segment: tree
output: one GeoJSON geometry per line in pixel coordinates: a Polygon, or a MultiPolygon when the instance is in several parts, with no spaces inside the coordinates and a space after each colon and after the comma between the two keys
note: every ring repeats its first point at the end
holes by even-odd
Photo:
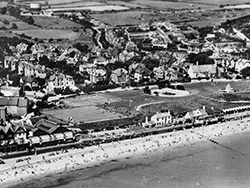
{"type": "Polygon", "coordinates": [[[27,23],[31,25],[35,23],[34,19],[30,16],[29,18],[28,16],[27,23]]]}
{"type": "Polygon", "coordinates": [[[4,7],[0,9],[0,13],[2,14],[6,14],[7,10],[7,7],[4,7]]]}
{"type": "Polygon", "coordinates": [[[243,77],[247,77],[250,76],[250,66],[247,67],[241,70],[241,74],[243,77]]]}
{"type": "Polygon", "coordinates": [[[147,85],[143,90],[143,91],[145,94],[149,94],[150,96],[151,92],[151,91],[147,85]]]}
{"type": "Polygon", "coordinates": [[[146,59],[143,61],[142,62],[146,67],[147,68],[152,71],[154,68],[154,67],[158,67],[160,63],[161,62],[157,59],[153,59],[150,58],[146,59]]]}
{"type": "Polygon", "coordinates": [[[15,24],[17,23],[12,23],[12,25],[11,29],[18,29],[17,25],[15,24]]]}
{"type": "Polygon", "coordinates": [[[185,89],[183,85],[177,85],[176,88],[178,90],[185,90],[185,89]]]}

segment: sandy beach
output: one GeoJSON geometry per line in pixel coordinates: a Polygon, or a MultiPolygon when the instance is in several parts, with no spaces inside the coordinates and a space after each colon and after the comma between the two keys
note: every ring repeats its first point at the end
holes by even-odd
{"type": "Polygon", "coordinates": [[[121,160],[147,158],[154,155],[157,152],[163,152],[172,150],[176,148],[185,148],[185,146],[193,145],[200,142],[215,142],[214,144],[220,145],[214,139],[224,136],[246,132],[250,130],[250,126],[247,125],[250,118],[246,118],[246,119],[222,123],[213,125],[206,127],[202,127],[188,130],[162,134],[128,140],[96,146],[80,149],[71,150],[67,153],[59,153],[54,156],[47,156],[43,158],[43,156],[35,156],[41,159],[31,162],[19,166],[3,169],[1,167],[0,174],[0,184],[1,188],[8,187],[46,176],[50,174],[70,172],[107,163],[114,160],[121,160]]]}

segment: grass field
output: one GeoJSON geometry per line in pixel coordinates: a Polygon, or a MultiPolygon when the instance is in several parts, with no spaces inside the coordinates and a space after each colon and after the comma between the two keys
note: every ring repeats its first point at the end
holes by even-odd
{"type": "Polygon", "coordinates": [[[0,14],[0,27],[4,26],[9,29],[10,27],[11,29],[12,23],[15,23],[17,25],[18,29],[22,30],[25,29],[38,29],[38,27],[31,25],[30,25],[26,23],[16,19],[15,17],[8,15],[4,15],[0,14]],[[10,22],[10,24],[6,25],[7,24],[3,24],[3,21],[6,20],[10,22]]]}
{"type": "Polygon", "coordinates": [[[249,3],[249,0],[233,0],[235,1],[229,0],[208,0],[210,1],[204,0],[185,0],[183,1],[198,3],[212,4],[221,5],[229,4],[230,5],[238,4],[249,3]]]}
{"type": "Polygon", "coordinates": [[[80,33],[77,33],[72,31],[60,30],[54,30],[39,29],[35,30],[27,30],[13,31],[14,33],[19,34],[24,34],[33,38],[46,39],[52,38],[55,39],[63,39],[76,40],[80,35],[80,33]]]}
{"type": "Polygon", "coordinates": [[[156,0],[135,0],[134,3],[141,5],[148,6],[154,8],[161,9],[159,10],[174,9],[195,9],[199,8],[206,9],[211,9],[218,8],[218,6],[210,4],[206,4],[200,3],[202,4],[194,3],[196,4],[187,1],[177,2],[164,1],[156,0]]]}
{"type": "Polygon", "coordinates": [[[103,120],[117,119],[118,118],[125,117],[120,114],[112,112],[107,111],[95,106],[87,106],[83,107],[79,107],[66,109],[55,110],[47,111],[42,112],[45,114],[53,115],[54,116],[61,119],[68,120],[68,117],[72,117],[75,121],[79,122],[83,121],[84,122],[94,121],[103,120]]]}
{"type": "MultiPolygon", "coordinates": [[[[241,81],[237,82],[219,82],[213,85],[209,82],[202,82],[183,85],[191,94],[190,96],[174,98],[154,97],[144,94],[142,90],[122,91],[109,93],[109,94],[120,98],[127,101],[131,100],[131,108],[135,108],[140,105],[147,104],[151,105],[146,105],[141,108],[142,112],[148,115],[151,115],[158,111],[165,109],[169,109],[175,114],[181,113],[196,109],[205,106],[210,110],[212,106],[215,109],[220,109],[232,107],[239,105],[246,105],[244,104],[238,104],[222,103],[214,101],[209,99],[212,95],[220,94],[218,90],[225,89],[228,83],[236,90],[250,89],[250,81],[241,81]]],[[[117,107],[121,106],[130,109],[128,103],[120,102],[116,102],[112,104],[117,107]]]]}
{"type": "Polygon", "coordinates": [[[83,28],[83,26],[77,23],[73,22],[72,21],[61,18],[55,17],[36,16],[34,16],[33,19],[35,20],[35,24],[42,26],[43,28],[60,29],[71,28],[83,28]]]}
{"type": "Polygon", "coordinates": [[[127,10],[130,8],[126,7],[117,5],[103,5],[99,6],[83,6],[71,7],[67,6],[69,7],[55,8],[48,9],[46,10],[55,11],[78,11],[87,10],[99,12],[106,11],[110,11],[114,10],[116,11],[127,10]]]}
{"type": "Polygon", "coordinates": [[[74,1],[72,2],[64,3],[52,4],[51,7],[53,8],[70,7],[76,7],[80,6],[84,7],[91,6],[103,6],[107,4],[100,2],[92,2],[78,1],[80,2],[76,1],[76,2],[74,1]]]}
{"type": "Polygon", "coordinates": [[[114,26],[118,25],[135,24],[139,24],[145,22],[145,20],[143,20],[141,16],[145,14],[149,14],[149,12],[141,11],[129,11],[125,12],[110,13],[96,14],[91,15],[96,18],[102,22],[107,23],[114,26]]]}
{"type": "Polygon", "coordinates": [[[134,1],[129,2],[119,1],[109,1],[106,3],[116,5],[122,5],[133,8],[139,7],[143,8],[147,8],[147,6],[139,5],[133,2],[134,1]]]}
{"type": "Polygon", "coordinates": [[[120,101],[120,100],[113,96],[109,96],[99,93],[101,94],[79,96],[75,98],[69,98],[62,100],[68,108],[64,109],[52,110],[45,111],[42,113],[53,115],[61,119],[67,120],[70,116],[77,121],[82,121],[86,122],[90,121],[101,120],[114,119],[124,117],[124,115],[122,115],[114,111],[109,110],[105,110],[97,106],[102,105],[106,103],[112,103],[120,101]]]}

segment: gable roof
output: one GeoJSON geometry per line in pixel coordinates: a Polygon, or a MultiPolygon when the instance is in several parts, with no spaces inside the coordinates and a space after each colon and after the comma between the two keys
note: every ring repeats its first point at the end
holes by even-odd
{"type": "Polygon", "coordinates": [[[118,77],[122,75],[122,74],[126,74],[129,72],[125,69],[123,68],[119,68],[115,70],[111,73],[114,74],[116,74],[118,77]]]}
{"type": "Polygon", "coordinates": [[[36,123],[34,127],[39,129],[50,134],[52,134],[56,129],[60,127],[61,126],[56,123],[51,121],[50,121],[46,119],[42,119],[40,120],[36,123]]]}
{"type": "Polygon", "coordinates": [[[185,117],[190,116],[190,118],[203,117],[209,116],[208,115],[205,109],[196,109],[198,110],[194,110],[190,112],[187,112],[185,116],[185,117]]]}

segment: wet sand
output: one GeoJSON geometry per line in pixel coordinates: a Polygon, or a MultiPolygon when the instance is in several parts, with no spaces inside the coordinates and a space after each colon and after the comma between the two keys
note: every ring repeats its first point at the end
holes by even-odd
{"type": "MultiPolygon", "coordinates": [[[[191,142],[184,147],[180,144],[176,147],[163,148],[156,150],[152,150],[141,155],[128,157],[123,159],[115,159],[106,163],[98,164],[91,168],[79,169],[74,171],[51,175],[37,180],[33,180],[13,187],[24,188],[31,188],[35,187],[42,188],[76,188],[80,187],[89,188],[113,188],[144,187],[148,188],[157,187],[161,188],[170,187],[176,187],[181,188],[192,187],[227,188],[240,187],[242,188],[250,186],[250,144],[250,131],[237,133],[221,137],[215,137],[213,142],[206,140],[198,142],[191,142]]],[[[202,131],[208,131],[207,128],[202,131]]]]}

